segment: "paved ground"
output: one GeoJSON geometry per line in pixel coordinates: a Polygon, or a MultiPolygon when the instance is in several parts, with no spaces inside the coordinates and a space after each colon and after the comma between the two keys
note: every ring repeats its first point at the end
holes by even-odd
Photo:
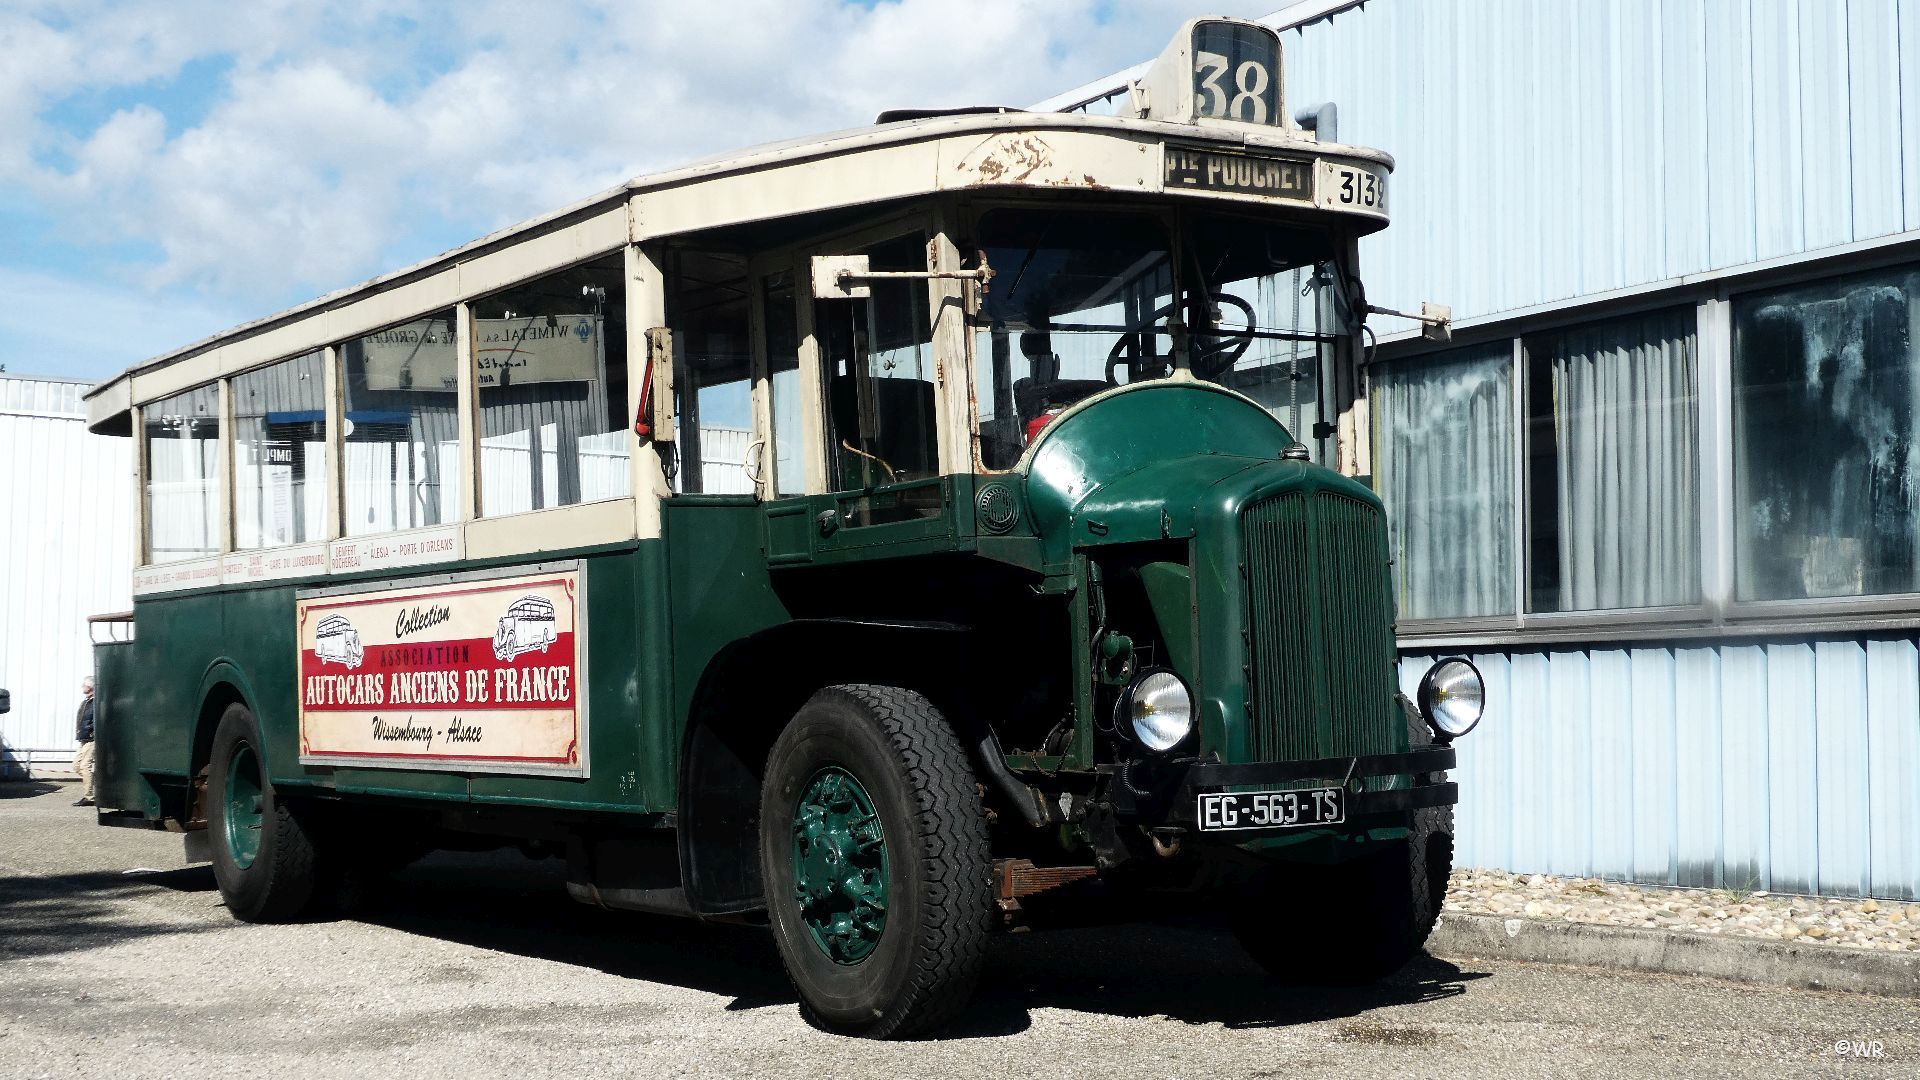
{"type": "Polygon", "coordinates": [[[435,858],[407,872],[389,909],[365,920],[254,928],[226,916],[207,868],[180,868],[177,837],[93,827],[69,785],[0,785],[0,1076],[450,1076],[715,1075],[840,1077],[975,1076],[1571,1076],[1920,1076],[1920,1008],[1912,1002],[1498,963],[1417,962],[1389,983],[1363,992],[1289,991],[1269,983],[1221,933],[1202,925],[1013,934],[998,941],[987,987],[958,1029],[936,1042],[884,1045],[823,1035],[801,1023],[765,932],[598,912],[565,899],[553,864],[508,857],[435,858]],[[1841,1039],[1880,1044],[1878,1059],[1836,1054],[1841,1039]]]}

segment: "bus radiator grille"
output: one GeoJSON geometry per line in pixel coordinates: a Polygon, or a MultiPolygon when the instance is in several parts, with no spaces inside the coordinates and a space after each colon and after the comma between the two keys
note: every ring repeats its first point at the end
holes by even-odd
{"type": "Polygon", "coordinates": [[[1247,761],[1275,761],[1395,752],[1404,748],[1404,719],[1393,698],[1394,648],[1385,520],[1377,508],[1341,494],[1289,492],[1258,502],[1243,511],[1242,524],[1246,565],[1248,706],[1247,761]]]}

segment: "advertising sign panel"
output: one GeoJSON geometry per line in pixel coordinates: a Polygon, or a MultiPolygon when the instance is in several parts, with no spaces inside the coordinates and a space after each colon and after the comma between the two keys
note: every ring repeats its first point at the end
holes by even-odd
{"type": "Polygon", "coordinates": [[[330,591],[297,599],[301,763],[435,769],[467,772],[585,775],[585,628],[581,594],[582,572],[578,567],[548,573],[361,591],[330,591]]]}

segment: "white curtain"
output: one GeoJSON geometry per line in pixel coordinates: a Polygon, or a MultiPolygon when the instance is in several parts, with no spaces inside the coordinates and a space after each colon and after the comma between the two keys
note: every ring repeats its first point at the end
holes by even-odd
{"type": "Polygon", "coordinates": [[[1576,329],[1549,342],[1553,398],[1553,449],[1557,472],[1559,583],[1557,611],[1572,611],[1687,604],[1699,599],[1697,364],[1693,311],[1685,309],[1576,329]]]}
{"type": "Polygon", "coordinates": [[[1511,343],[1504,341],[1383,366],[1373,371],[1376,486],[1388,508],[1398,589],[1398,613],[1404,619],[1457,618],[1511,613],[1514,608],[1514,409],[1511,343]]]}

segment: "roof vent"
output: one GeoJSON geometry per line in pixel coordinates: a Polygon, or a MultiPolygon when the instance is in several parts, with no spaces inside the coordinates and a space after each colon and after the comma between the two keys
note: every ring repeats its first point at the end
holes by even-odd
{"type": "Polygon", "coordinates": [[[881,112],[875,119],[875,125],[917,121],[950,116],[1023,112],[1027,110],[1003,106],[971,106],[940,109],[892,109],[881,112]]]}

